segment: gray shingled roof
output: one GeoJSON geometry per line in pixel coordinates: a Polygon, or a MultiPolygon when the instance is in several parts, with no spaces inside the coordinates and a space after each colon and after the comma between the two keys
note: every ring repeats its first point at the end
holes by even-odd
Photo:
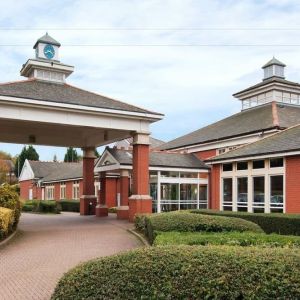
{"type": "Polygon", "coordinates": [[[300,151],[300,125],[295,126],[277,133],[263,139],[241,147],[223,154],[217,156],[211,159],[205,160],[208,162],[215,162],[223,160],[232,159],[244,158],[248,157],[264,155],[277,154],[285,153],[293,151],[300,151]]]}
{"type": "Polygon", "coordinates": [[[38,43],[43,42],[41,43],[46,43],[58,46],[59,48],[61,45],[61,44],[49,35],[48,34],[47,32],[45,35],[38,39],[33,47],[35,49],[38,43]]]}
{"type": "MultiPolygon", "coordinates": [[[[203,169],[207,169],[209,168],[204,162],[200,160],[193,154],[169,153],[171,152],[150,152],[149,161],[149,165],[153,167],[168,167],[172,168],[203,169]]],[[[107,148],[107,149],[113,156],[121,165],[132,165],[132,151],[107,148]]]]}
{"type": "MultiPolygon", "coordinates": [[[[212,124],[166,143],[159,147],[161,149],[174,149],[183,147],[193,145],[226,139],[227,138],[258,132],[269,129],[278,128],[277,124],[274,123],[273,119],[272,103],[269,103],[248,109],[212,124]]],[[[285,128],[300,123],[300,107],[279,103],[277,103],[277,107],[279,126],[285,128]]]]}
{"type": "Polygon", "coordinates": [[[18,97],[51,102],[79,105],[100,108],[118,110],[140,113],[149,113],[159,115],[163,115],[158,113],[147,110],[116,100],[94,93],[82,89],[66,84],[59,84],[33,79],[23,81],[0,84],[0,95],[5,96],[18,97]]]}
{"type": "Polygon", "coordinates": [[[264,69],[265,68],[272,65],[277,65],[281,66],[286,67],[286,65],[274,57],[264,65],[263,66],[262,68],[264,69]]]}
{"type": "Polygon", "coordinates": [[[53,162],[33,161],[29,161],[29,163],[33,171],[35,178],[37,178],[43,181],[43,182],[52,181],[57,181],[67,179],[77,178],[81,178],[82,176],[82,162],[76,163],[53,162]]]}

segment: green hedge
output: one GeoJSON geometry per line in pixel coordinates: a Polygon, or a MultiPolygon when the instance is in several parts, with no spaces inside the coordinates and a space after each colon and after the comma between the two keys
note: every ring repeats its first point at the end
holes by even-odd
{"type": "Polygon", "coordinates": [[[27,212],[44,213],[48,213],[59,214],[61,210],[61,206],[60,203],[54,200],[29,200],[31,201],[27,201],[23,204],[22,211],[27,212]]]}
{"type": "Polygon", "coordinates": [[[58,202],[61,204],[61,209],[62,211],[73,212],[79,212],[80,210],[80,200],[62,200],[58,202]]]}
{"type": "Polygon", "coordinates": [[[241,232],[246,231],[263,232],[261,228],[257,224],[241,219],[230,218],[197,214],[193,214],[188,212],[170,212],[168,213],[164,213],[156,214],[145,216],[145,228],[144,233],[148,238],[150,243],[153,243],[157,231],[168,232],[168,231],[193,232],[205,231],[210,232],[214,232],[237,231],[241,232]]]}
{"type": "Polygon", "coordinates": [[[6,184],[1,186],[0,187],[0,207],[3,207],[11,209],[14,211],[14,219],[11,230],[12,231],[16,229],[18,224],[21,213],[21,204],[19,199],[19,195],[14,191],[15,190],[8,185],[6,184]]]}
{"type": "Polygon", "coordinates": [[[299,248],[300,248],[300,237],[294,236],[286,236],[275,234],[256,233],[250,232],[224,232],[220,233],[194,232],[158,232],[153,245],[217,245],[240,246],[248,246],[271,247],[299,248]]]}
{"type": "Polygon", "coordinates": [[[68,272],[59,282],[51,299],[75,300],[80,299],[209,299],[300,299],[300,252],[290,249],[267,249],[231,247],[170,246],[172,247],[152,247],[142,248],[114,256],[107,257],[82,264],[68,272]]]}
{"type": "Polygon", "coordinates": [[[257,224],[267,233],[276,233],[284,235],[300,235],[300,214],[296,215],[283,214],[275,213],[268,214],[264,213],[256,213],[234,212],[223,211],[207,210],[192,210],[191,212],[193,213],[209,215],[213,215],[230,217],[241,218],[253,222],[257,224]]]}
{"type": "Polygon", "coordinates": [[[14,222],[14,212],[13,210],[8,208],[0,207],[0,241],[4,240],[12,231],[13,226],[14,222]]]}

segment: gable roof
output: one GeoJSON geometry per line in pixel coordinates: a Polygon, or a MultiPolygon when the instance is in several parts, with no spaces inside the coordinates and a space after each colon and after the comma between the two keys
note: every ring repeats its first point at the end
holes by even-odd
{"type": "Polygon", "coordinates": [[[207,126],[173,140],[164,144],[160,149],[176,149],[193,145],[216,141],[248,134],[279,128],[286,128],[294,125],[300,123],[300,107],[281,103],[272,102],[245,110],[207,126]]]}
{"type": "MultiPolygon", "coordinates": [[[[197,158],[194,154],[188,153],[175,153],[159,151],[150,151],[149,158],[149,163],[150,167],[164,167],[175,168],[198,169],[207,169],[209,168],[204,162],[197,158]]],[[[113,148],[107,148],[106,150],[122,165],[132,165],[132,150],[124,150],[113,148]]]]}
{"type": "Polygon", "coordinates": [[[91,92],[75,87],[65,83],[62,84],[43,81],[35,79],[29,79],[27,80],[0,84],[0,95],[5,96],[15,97],[52,102],[85,106],[91,107],[126,111],[131,112],[151,114],[162,116],[161,114],[147,110],[113,99],[91,92]]]}
{"type": "Polygon", "coordinates": [[[284,67],[286,67],[286,65],[274,57],[264,65],[262,67],[263,69],[267,67],[272,65],[276,65],[284,67]]]}
{"type": "Polygon", "coordinates": [[[205,162],[212,162],[212,163],[225,160],[232,160],[242,158],[257,156],[278,154],[289,153],[289,152],[300,151],[300,124],[274,134],[258,141],[248,144],[236,149],[207,160],[205,162]]]}
{"type": "MultiPolygon", "coordinates": [[[[118,149],[123,148],[128,149],[128,147],[132,147],[133,137],[125,139],[119,141],[115,143],[113,147],[118,149]]],[[[154,138],[150,136],[149,139],[150,144],[150,148],[153,149],[163,145],[165,142],[161,140],[154,138]]]]}
{"type": "Polygon", "coordinates": [[[34,178],[42,180],[43,182],[48,181],[56,181],[75,178],[82,178],[82,162],[75,163],[55,162],[33,161],[28,161],[32,170],[34,174],[34,178]]]}

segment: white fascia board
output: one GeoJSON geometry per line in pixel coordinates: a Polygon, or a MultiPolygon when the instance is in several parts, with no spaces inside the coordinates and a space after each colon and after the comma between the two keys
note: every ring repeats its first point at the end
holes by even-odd
{"type": "Polygon", "coordinates": [[[250,156],[239,158],[230,158],[217,161],[208,162],[210,161],[204,162],[209,165],[224,163],[230,162],[234,162],[250,160],[265,159],[277,157],[284,157],[291,156],[300,155],[300,151],[292,151],[290,152],[283,152],[272,154],[261,155],[255,156],[250,156]]]}
{"type": "MultiPolygon", "coordinates": [[[[224,138],[224,140],[221,140],[194,145],[177,148],[172,149],[172,150],[177,151],[185,150],[189,153],[193,153],[195,152],[208,150],[215,149],[232,146],[239,144],[245,144],[250,143],[257,140],[259,135],[261,131],[258,131],[258,132],[237,137],[228,138],[224,138]]],[[[263,131],[264,133],[264,137],[266,137],[266,135],[272,134],[278,131],[279,130],[274,129],[270,130],[263,131]]]]}
{"type": "Polygon", "coordinates": [[[87,106],[71,104],[47,101],[30,99],[15,97],[4,96],[0,96],[0,100],[2,100],[11,103],[18,103],[35,107],[39,107],[42,106],[47,107],[51,109],[55,108],[62,109],[74,110],[79,112],[83,111],[108,115],[129,117],[136,118],[143,118],[148,120],[157,121],[162,119],[164,115],[159,115],[148,113],[131,112],[129,111],[113,109],[102,108],[87,106]]]}

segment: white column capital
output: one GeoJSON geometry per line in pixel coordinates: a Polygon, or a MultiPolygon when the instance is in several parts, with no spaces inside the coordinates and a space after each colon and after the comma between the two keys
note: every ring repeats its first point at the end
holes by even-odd
{"type": "Polygon", "coordinates": [[[83,154],[83,158],[96,158],[95,153],[95,147],[84,147],[82,148],[83,154]]]}
{"type": "Polygon", "coordinates": [[[120,176],[123,177],[129,177],[129,171],[127,170],[120,170],[120,176]]]}
{"type": "Polygon", "coordinates": [[[141,133],[137,132],[132,135],[133,139],[133,145],[139,144],[146,145],[150,145],[150,140],[149,135],[150,137],[149,133],[141,133]]]}

